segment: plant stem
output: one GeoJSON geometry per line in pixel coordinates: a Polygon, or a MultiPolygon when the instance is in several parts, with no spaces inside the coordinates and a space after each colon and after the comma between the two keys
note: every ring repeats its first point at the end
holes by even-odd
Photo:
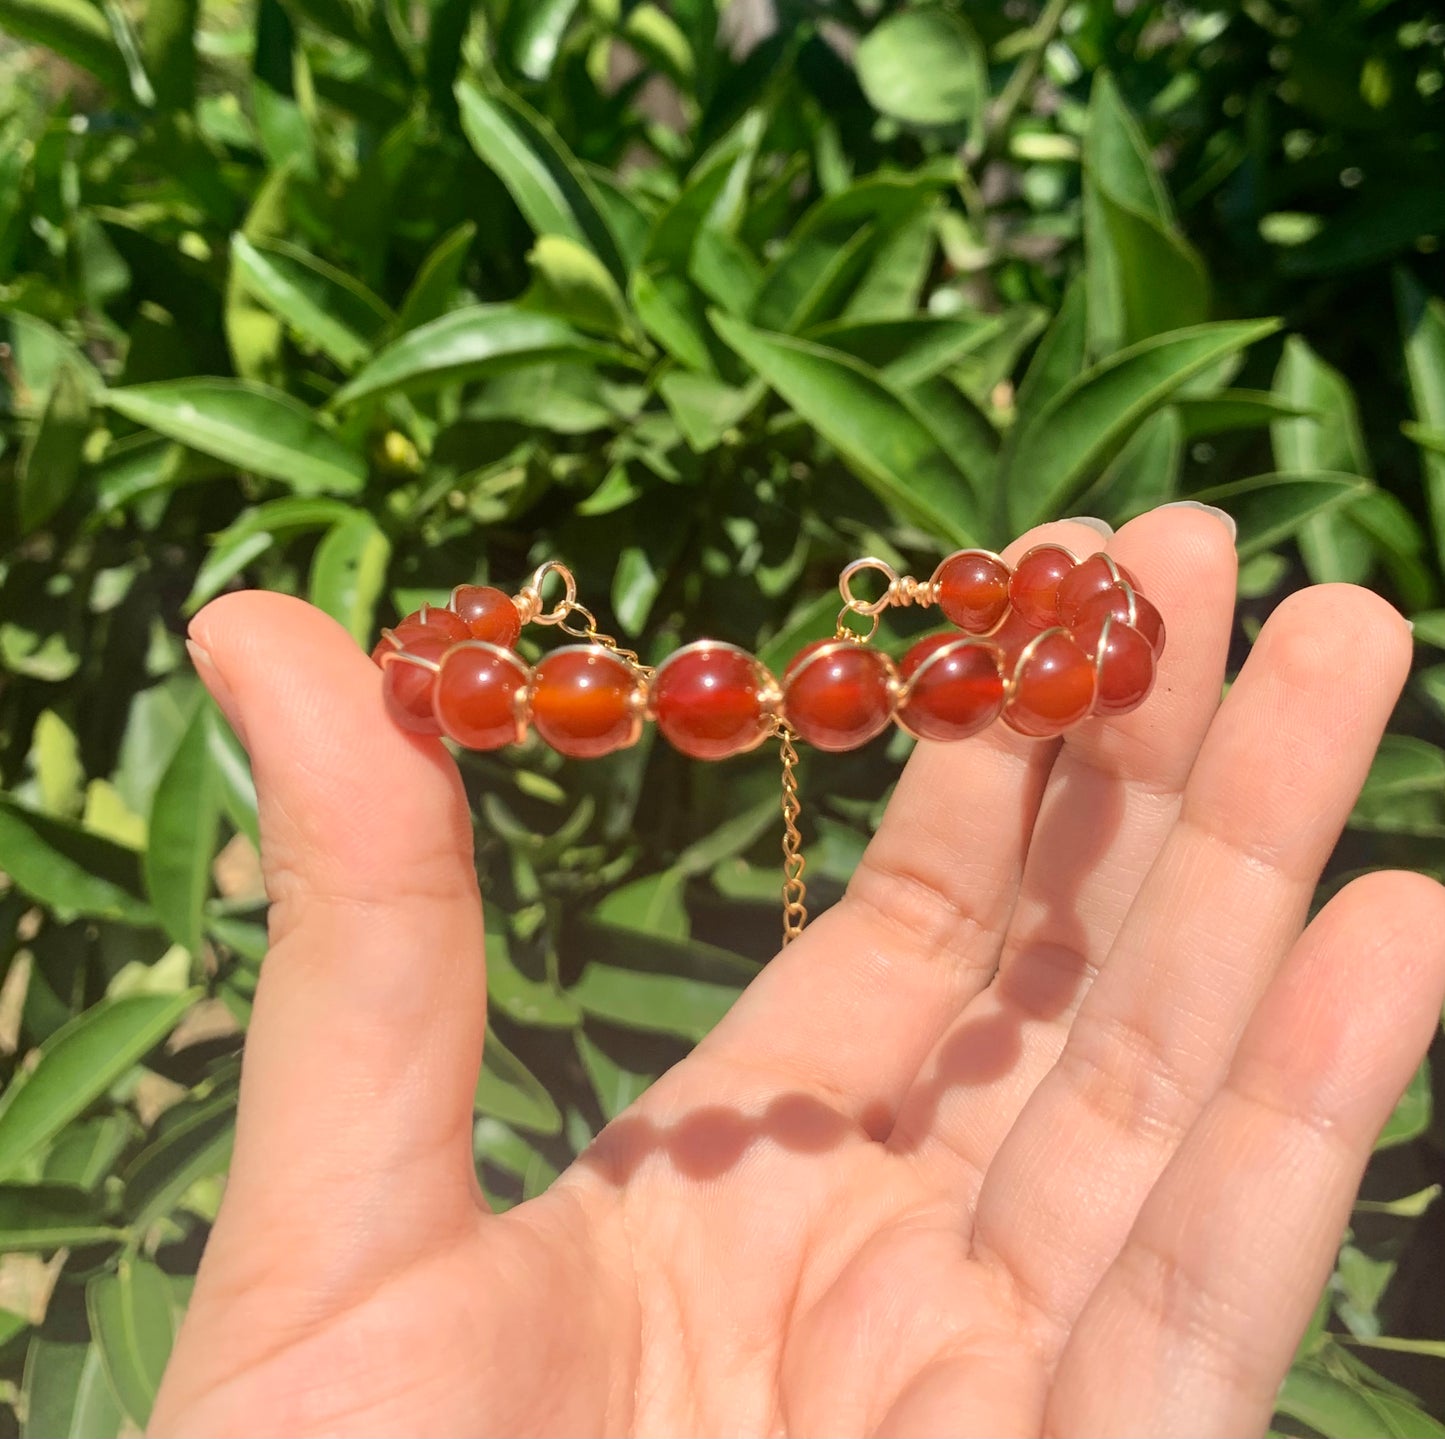
{"type": "Polygon", "coordinates": [[[971,165],[993,150],[1006,139],[1016,113],[1031,90],[1040,70],[1047,47],[1055,37],[1071,0],[1047,0],[1047,4],[1032,28],[1031,42],[1026,53],[1022,56],[1001,93],[985,128],[985,133],[977,147],[977,153],[969,157],[971,165]]]}

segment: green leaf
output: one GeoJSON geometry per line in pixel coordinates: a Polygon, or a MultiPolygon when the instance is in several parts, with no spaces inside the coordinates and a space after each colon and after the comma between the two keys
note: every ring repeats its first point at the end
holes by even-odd
{"type": "Polygon", "coordinates": [[[559,1133],[562,1127],[561,1113],[542,1082],[489,1029],[486,1036],[482,1066],[477,1083],[474,1102],[476,1111],[508,1124],[548,1135],[559,1133]]]}
{"type": "Polygon", "coordinates": [[[204,931],[204,905],[211,886],[211,866],[217,843],[221,806],[220,783],[211,758],[209,701],[198,705],[177,748],[156,789],[149,820],[145,870],[147,888],[154,911],[169,935],[193,956],[201,955],[204,931]]]}
{"type": "Polygon", "coordinates": [[[70,497],[81,472],[83,452],[90,425],[90,390],[84,375],[73,365],[63,362],[58,370],[39,423],[22,452],[17,469],[21,533],[28,533],[47,522],[70,497]]]}
{"type": "Polygon", "coordinates": [[[1172,406],[1154,413],[1138,427],[1096,484],[1087,490],[1079,502],[1080,512],[1098,516],[1116,524],[1172,499],[1176,496],[1184,446],[1181,426],[1177,413],[1172,406]]]}
{"type": "Polygon", "coordinates": [[[1304,416],[1307,411],[1268,392],[1244,389],[1226,389],[1209,396],[1179,396],[1173,404],[1183,424],[1185,439],[1189,441],[1222,433],[1268,427],[1281,420],[1304,416]]]}
{"type": "Polygon", "coordinates": [[[550,75],[566,30],[578,6],[579,0],[532,0],[532,3],[509,6],[501,38],[501,49],[512,67],[530,80],[543,81],[550,75]]]}
{"type": "Polygon", "coordinates": [[[1445,837],[1445,751],[1419,738],[1389,733],[1382,740],[1349,822],[1352,828],[1391,833],[1445,837]]]}
{"type": "Polygon", "coordinates": [[[1278,327],[1275,321],[1211,324],[1148,339],[1107,359],[1065,385],[1022,424],[1004,483],[1014,530],[1021,531],[1056,513],[1072,499],[1087,478],[1117,453],[1134,429],[1165,403],[1186,381],[1224,358],[1267,336],[1278,327]]]}
{"type": "Polygon", "coordinates": [[[267,552],[279,540],[307,531],[326,529],[344,522],[355,512],[341,500],[292,497],[270,501],[244,512],[215,539],[200,566],[191,592],[182,609],[182,614],[191,615],[217,594],[251,562],[267,552]]]}
{"type": "Polygon", "coordinates": [[[308,597],[310,601],[341,622],[362,647],[366,647],[373,637],[376,604],[384,587],[391,553],[391,542],[369,513],[359,510],[329,529],[318,546],[312,562],[308,597]]]}
{"type": "Polygon", "coordinates": [[[557,316],[584,330],[625,339],[636,331],[615,279],[587,247],[565,236],[539,235],[529,257],[534,279],[524,304],[557,316]]]}
{"type": "Polygon", "coordinates": [[[1422,1060],[1373,1147],[1378,1151],[1408,1143],[1426,1132],[1429,1127],[1432,1113],[1432,1098],[1429,1060],[1422,1060]]]}
{"type": "MultiPolygon", "coordinates": [[[[1282,470],[1303,473],[1331,471],[1370,475],[1371,469],[1352,388],[1340,373],[1322,361],[1299,336],[1289,336],[1274,381],[1274,397],[1302,412],[1298,417],[1276,419],[1271,425],[1271,437],[1277,466],[1282,470]]],[[[1350,510],[1338,510],[1309,519],[1301,528],[1297,539],[1313,580],[1362,583],[1373,568],[1374,546],[1369,536],[1353,522],[1350,510]]]]}
{"type": "Polygon", "coordinates": [[[1143,137],[1107,72],[1101,72],[1094,85],[1084,143],[1084,210],[1089,327],[1095,353],[1104,355],[1148,337],[1199,325],[1209,310],[1207,275],[1202,260],[1177,229],[1143,137]]]}
{"type": "Polygon", "coordinates": [[[522,365],[557,360],[636,366],[639,362],[628,353],[588,338],[556,317],[507,304],[487,304],[458,309],[399,337],[382,351],[334,397],[333,403],[342,406],[395,391],[419,392],[494,374],[522,365]]]}
{"type": "Polygon", "coordinates": [[[917,213],[897,226],[879,245],[843,312],[844,320],[860,323],[907,318],[919,310],[936,249],[936,205],[931,201],[917,213]]]}
{"type": "Polygon", "coordinates": [[[470,249],[476,235],[476,223],[467,220],[449,232],[434,246],[418,271],[402,303],[396,325],[397,333],[405,333],[431,322],[447,311],[458,288],[470,249]]]}
{"type": "Polygon", "coordinates": [[[1242,560],[1275,546],[1295,535],[1309,519],[1349,504],[1370,493],[1372,486],[1368,480],[1354,474],[1274,474],[1258,476],[1194,493],[1191,498],[1226,509],[1235,519],[1238,527],[1237,548],[1242,560]]]}
{"type": "Polygon", "coordinates": [[[45,46],[95,76],[109,89],[123,95],[129,93],[129,75],[125,60],[108,25],[99,10],[81,0],[0,0],[0,28],[19,39],[45,46]]]}
{"type": "Polygon", "coordinates": [[[533,979],[521,971],[512,958],[506,935],[498,930],[488,930],[486,935],[488,996],[490,1003],[509,1018],[529,1027],[570,1028],[580,1021],[581,1013],[574,999],[546,981],[533,979]]]}
{"type": "Polygon", "coordinates": [[[142,898],[139,859],[135,852],[71,823],[27,809],[5,795],[0,795],[0,866],[19,889],[50,909],[63,923],[81,916],[112,919],[135,925],[153,925],[155,917],[142,898]]]}
{"type": "Polygon", "coordinates": [[[105,1115],[72,1123],[55,1141],[46,1156],[42,1178],[45,1184],[63,1186],[87,1192],[94,1191],[110,1173],[121,1153],[133,1137],[134,1125],[124,1113],[105,1115]]]}
{"type": "Polygon", "coordinates": [[[702,302],[690,283],[681,277],[669,274],[655,274],[640,268],[631,277],[630,298],[637,317],[651,338],[670,354],[694,371],[711,372],[714,366],[703,324],[702,302]]]}
{"type": "Polygon", "coordinates": [[[935,376],[996,335],[1003,325],[996,317],[981,315],[967,319],[918,315],[907,318],[861,322],[846,319],[814,327],[803,337],[849,355],[880,372],[884,379],[907,389],[935,376]]]}
{"type": "Polygon", "coordinates": [[[481,160],[498,175],[529,224],[539,234],[563,235],[591,249],[620,284],[625,282],[627,269],[610,229],[595,184],[546,120],[509,92],[489,96],[473,81],[465,78],[457,83],[456,94],[464,133],[481,160]]]}
{"type": "Polygon", "coordinates": [[[585,926],[585,950],[589,961],[569,993],[585,1012],[598,1018],[639,1030],[673,1035],[696,1042],[702,1039],[725,1013],[757,971],[751,963],[730,952],[695,942],[683,943],[589,921],[585,926]]]}
{"type": "Polygon", "coordinates": [[[1356,1199],[1354,1207],[1357,1212],[1388,1215],[1395,1217],[1417,1218],[1424,1214],[1440,1196],[1445,1186],[1437,1183],[1395,1201],[1373,1201],[1356,1199]]]}
{"type": "Polygon", "coordinates": [[[176,1322],[169,1281],[155,1264],[137,1256],[123,1255],[114,1274],[95,1275],[86,1286],[86,1305],[91,1329],[115,1393],[132,1421],[142,1429],[147,1423],[174,1342],[176,1322]]]}
{"type": "Polygon", "coordinates": [[[123,1232],[106,1222],[95,1198],[72,1186],[48,1185],[0,1185],[0,1252],[42,1251],[116,1241],[123,1232]]]}
{"type": "Polygon", "coordinates": [[[1343,1378],[1315,1358],[1296,1365],[1288,1374],[1276,1402],[1279,1411],[1310,1426],[1327,1439],[1398,1439],[1430,1439],[1445,1435],[1445,1429],[1422,1411],[1397,1396],[1343,1378]]]}
{"type": "MultiPolygon", "coordinates": [[[[1395,284],[1408,378],[1416,417],[1425,430],[1445,431],[1445,300],[1427,295],[1412,276],[1403,270],[1396,273],[1395,284]]],[[[1428,511],[1432,521],[1438,558],[1445,566],[1445,455],[1426,448],[1421,457],[1428,511]]]]}
{"type": "Polygon", "coordinates": [[[127,418],[242,470],[277,479],[300,494],[356,494],[365,486],[366,461],[321,425],[310,410],[282,392],[246,381],[208,378],[153,383],[108,391],[104,402],[127,418]]]}
{"type": "Polygon", "coordinates": [[[605,1119],[610,1121],[636,1101],[656,1079],[657,1075],[632,1069],[622,1060],[630,1059],[637,1046],[629,1044],[621,1057],[614,1055],[597,1043],[584,1030],[580,1029],[574,1034],[578,1053],[605,1119]]]}
{"type": "Polygon", "coordinates": [[[248,756],[226,721],[214,706],[207,706],[210,723],[207,736],[212,766],[218,781],[222,807],[227,816],[240,832],[245,833],[259,852],[260,844],[257,797],[248,756]]]}
{"type": "Polygon", "coordinates": [[[237,1095],[236,1075],[233,1071],[224,1076],[211,1092],[176,1105],[162,1116],[145,1148],[128,1165],[123,1174],[124,1208],[136,1229],[143,1231],[172,1212],[196,1182],[225,1171],[234,1143],[237,1095]]]}
{"type": "Polygon", "coordinates": [[[190,111],[195,103],[196,55],[195,34],[199,0],[149,0],[142,15],[142,43],[146,65],[155,93],[156,106],[162,111],[190,111]]]}
{"type": "Polygon", "coordinates": [[[0,1179],[11,1175],[30,1154],[43,1146],[172,1031],[176,1022],[195,1000],[197,990],[177,995],[144,995],[102,1000],[52,1034],[42,1045],[36,1067],[18,1076],[0,1097],[0,1179]]]}
{"type": "Polygon", "coordinates": [[[752,329],[733,319],[715,313],[712,322],[724,340],[812,426],[840,451],[852,470],[901,514],[928,527],[942,538],[965,547],[975,545],[975,507],[970,485],[923,416],[907,398],[855,360],[817,345],[752,329]]]}
{"type": "Polygon", "coordinates": [[[1001,439],[993,424],[969,395],[947,376],[939,375],[914,385],[906,392],[914,409],[924,417],[931,430],[940,440],[955,466],[965,477],[975,498],[975,512],[981,513],[991,501],[1001,439]]]}
{"type": "Polygon", "coordinates": [[[1017,392],[1016,405],[1019,427],[1023,428],[1067,386],[1081,375],[1087,362],[1088,334],[1088,293],[1084,277],[1080,276],[1066,290],[1057,313],[1043,335],[1017,392]]]}
{"type": "Polygon", "coordinates": [[[1445,649],[1445,609],[1414,614],[1411,618],[1416,643],[1428,644],[1441,649],[1445,649]]]}
{"type": "Polygon", "coordinates": [[[869,100],[879,112],[905,124],[923,127],[964,127],[977,131],[988,95],[986,53],[980,38],[959,13],[932,4],[888,16],[862,39],[856,53],[857,78],[869,100]]]}
{"type": "Polygon", "coordinates": [[[743,213],[754,162],[765,126],[765,116],[756,109],[748,113],[694,163],[677,195],[651,226],[640,263],[679,274],[689,272],[701,234],[706,230],[732,235],[743,213]]]}
{"type": "Polygon", "coordinates": [[[231,262],[246,290],[282,321],[297,338],[336,361],[343,370],[350,371],[367,358],[382,330],[394,320],[385,304],[356,280],[298,247],[278,240],[253,242],[239,232],[231,240],[231,262]]]}
{"type": "Polygon", "coordinates": [[[736,428],[757,405],[765,391],[762,383],[753,383],[741,388],[732,387],[710,375],[675,369],[664,373],[658,383],[658,391],[690,447],[698,454],[706,453],[719,445],[728,432],[736,428]]]}
{"type": "Polygon", "coordinates": [[[20,1432],[23,1439],[106,1439],[121,1432],[125,1418],[107,1377],[98,1347],[92,1342],[66,1342],[34,1335],[27,1350],[22,1388],[25,1419],[20,1432]]]}

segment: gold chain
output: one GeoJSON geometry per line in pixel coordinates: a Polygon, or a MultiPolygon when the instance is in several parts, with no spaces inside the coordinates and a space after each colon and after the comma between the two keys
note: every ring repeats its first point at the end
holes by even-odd
{"type": "Polygon", "coordinates": [[[623,646],[615,637],[600,630],[592,612],[577,600],[575,579],[568,567],[556,561],[548,561],[537,569],[529,582],[513,600],[524,623],[532,622],[544,625],[554,625],[570,636],[592,642],[606,648],[647,678],[653,674],[653,668],[643,664],[638,653],[623,646]],[[550,609],[545,609],[542,593],[543,585],[554,576],[562,582],[565,595],[550,609]]]}
{"type": "Polygon", "coordinates": [[[801,809],[796,773],[799,758],[793,740],[793,732],[786,722],[780,720],[775,728],[779,738],[782,767],[782,790],[781,809],[784,825],[782,845],[784,882],[782,888],[783,910],[783,944],[787,945],[800,936],[807,921],[806,885],[803,877],[806,863],[802,850],[802,837],[797,824],[801,809]]]}
{"type": "Polygon", "coordinates": [[[653,668],[643,664],[637,652],[625,647],[613,636],[598,629],[596,619],[589,609],[577,602],[570,602],[567,607],[565,615],[556,621],[558,627],[566,634],[593,642],[609,650],[644,675],[651,676],[653,668]]]}

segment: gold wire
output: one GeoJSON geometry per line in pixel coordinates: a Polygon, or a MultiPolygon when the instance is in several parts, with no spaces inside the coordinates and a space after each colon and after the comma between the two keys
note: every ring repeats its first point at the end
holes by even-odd
{"type": "Polygon", "coordinates": [[[805,870],[806,861],[802,851],[802,836],[797,823],[802,810],[796,773],[799,758],[794,743],[794,733],[785,721],[779,720],[775,729],[779,739],[782,769],[781,806],[784,828],[782,844],[784,878],[782,888],[783,914],[783,944],[787,945],[801,935],[807,921],[805,870]]]}

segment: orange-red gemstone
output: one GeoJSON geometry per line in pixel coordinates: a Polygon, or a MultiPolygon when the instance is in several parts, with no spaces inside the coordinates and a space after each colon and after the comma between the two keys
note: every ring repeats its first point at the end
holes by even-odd
{"type": "Polygon", "coordinates": [[[985,634],[995,628],[1008,609],[1009,569],[999,558],[984,551],[960,551],[945,559],[935,573],[936,596],[940,609],[953,624],[969,634],[985,634]]]}
{"type": "Polygon", "coordinates": [[[1057,598],[1062,579],[1074,568],[1076,562],[1072,554],[1060,546],[1045,544],[1034,547],[1020,559],[1009,582],[1009,596],[1015,610],[1038,629],[1058,624],[1057,598]]]}
{"type": "Polygon", "coordinates": [[[386,706],[393,719],[404,728],[420,734],[436,735],[441,732],[435,717],[432,704],[433,686],[438,662],[455,641],[439,633],[429,632],[418,627],[404,636],[398,631],[398,639],[405,639],[404,646],[383,659],[383,693],[386,706]]]}
{"type": "Polygon", "coordinates": [[[1003,714],[1004,722],[1021,734],[1036,737],[1056,736],[1088,715],[1094,700],[1095,680],[1093,663],[1066,630],[1055,629],[1044,632],[1020,660],[1003,714]]]}
{"type": "Polygon", "coordinates": [[[1002,623],[988,638],[1000,653],[1003,671],[1006,676],[1011,674],[1022,650],[1041,632],[1041,628],[1033,625],[1015,610],[1010,609],[1002,623]]]}
{"type": "Polygon", "coordinates": [[[464,747],[473,750],[493,750],[520,740],[523,730],[519,697],[530,681],[528,667],[509,650],[478,641],[465,641],[450,648],[443,657],[432,695],[434,714],[442,733],[464,747]]]}
{"type": "Polygon", "coordinates": [[[696,759],[715,760],[750,750],[763,741],[773,725],[762,691],[767,677],[755,659],[743,650],[727,643],[705,640],[683,647],[668,658],[656,671],[650,687],[651,707],[661,734],[679,751],[696,759]]]}
{"type": "Polygon", "coordinates": [[[830,751],[852,750],[868,742],[886,727],[893,711],[892,665],[888,658],[876,649],[850,640],[821,640],[807,646],[796,655],[785,672],[783,708],[789,725],[803,738],[819,749],[830,751]]]}
{"type": "Polygon", "coordinates": [[[1150,693],[1155,679],[1156,668],[1154,652],[1146,637],[1136,629],[1110,618],[1106,621],[1102,636],[1094,644],[1097,685],[1093,711],[1095,715],[1115,716],[1127,713],[1138,707],[1150,693]]]}
{"type": "Polygon", "coordinates": [[[441,636],[453,642],[467,638],[470,634],[465,625],[451,611],[431,606],[425,606],[408,615],[391,627],[394,640],[384,634],[373,650],[372,659],[380,666],[382,654],[394,649],[407,647],[407,640],[428,636],[441,636]]]}
{"type": "Polygon", "coordinates": [[[1163,619],[1156,607],[1140,593],[1125,588],[1115,587],[1095,595],[1084,604],[1072,629],[1080,643],[1089,654],[1102,629],[1105,619],[1109,617],[1138,629],[1150,643],[1156,658],[1163,653],[1166,637],[1163,619]]]}
{"type": "Polygon", "coordinates": [[[981,731],[998,716],[1004,700],[1004,686],[997,649],[991,643],[945,634],[925,638],[909,648],[900,663],[900,674],[906,684],[895,715],[900,725],[917,738],[944,741],[960,740],[981,731]]]}
{"type": "Polygon", "coordinates": [[[565,647],[545,656],[534,669],[531,693],[532,725],[540,736],[558,752],[573,758],[596,758],[635,743],[640,729],[640,682],[636,671],[610,651],[598,645],[565,647]]]}
{"type": "Polygon", "coordinates": [[[1066,573],[1059,583],[1057,593],[1057,614],[1059,623],[1071,627],[1077,623],[1083,606],[1097,595],[1118,587],[1121,581],[1138,591],[1138,584],[1132,573],[1101,551],[1088,557],[1066,573]]]}
{"type": "Polygon", "coordinates": [[[490,586],[461,585],[454,591],[450,605],[474,638],[504,647],[512,647],[520,636],[521,616],[511,599],[503,590],[490,586]]]}

